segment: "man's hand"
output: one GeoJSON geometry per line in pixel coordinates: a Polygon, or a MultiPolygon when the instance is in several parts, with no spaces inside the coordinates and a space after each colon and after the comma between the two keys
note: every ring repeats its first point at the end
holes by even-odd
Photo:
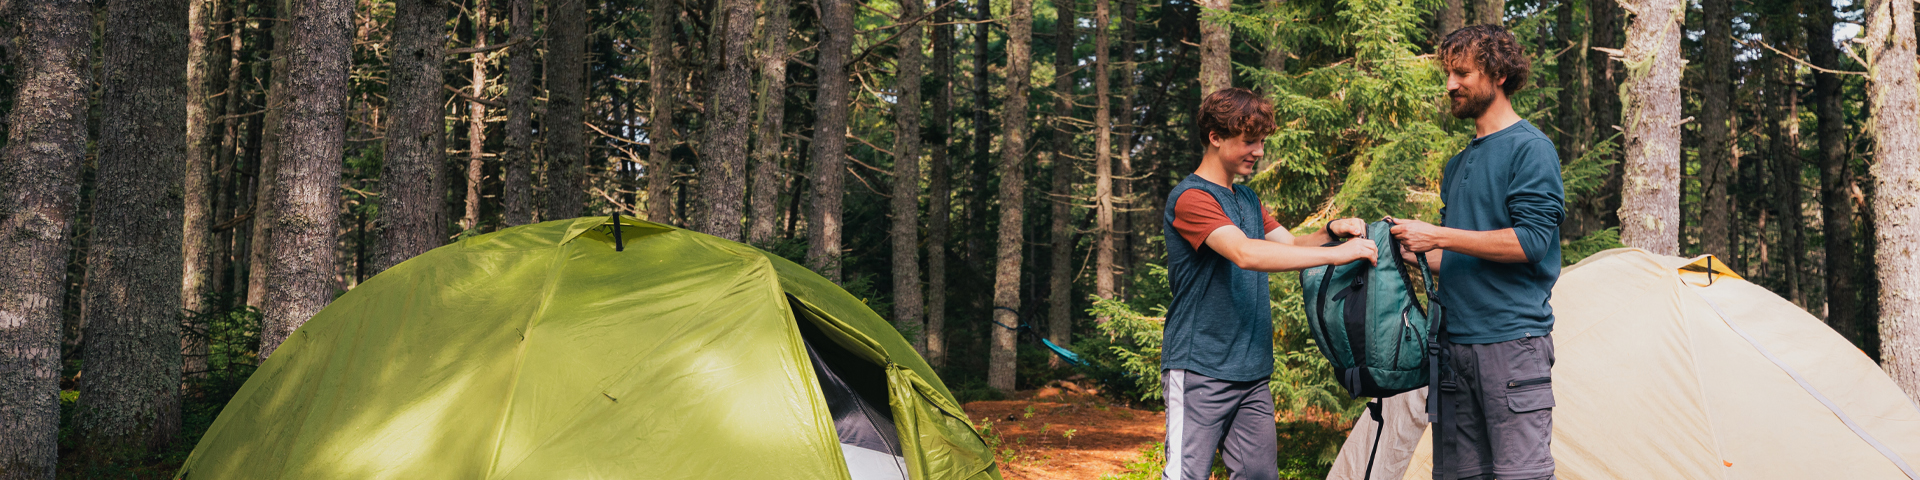
{"type": "Polygon", "coordinates": [[[1329,223],[1326,229],[1332,235],[1336,237],[1361,238],[1365,238],[1366,232],[1367,222],[1358,218],[1341,218],[1333,221],[1329,223]]]}
{"type": "Polygon", "coordinates": [[[1401,219],[1396,221],[1396,225],[1390,229],[1391,234],[1410,252],[1421,253],[1441,248],[1440,239],[1442,228],[1423,221],[1401,219]]]}
{"type": "Polygon", "coordinates": [[[1357,260],[1363,259],[1371,263],[1377,263],[1377,248],[1374,241],[1362,238],[1354,238],[1332,248],[1336,255],[1337,261],[1333,264],[1345,264],[1357,260]]]}

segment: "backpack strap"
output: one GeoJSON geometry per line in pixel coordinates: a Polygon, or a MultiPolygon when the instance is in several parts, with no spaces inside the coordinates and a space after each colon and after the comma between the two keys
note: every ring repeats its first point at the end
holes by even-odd
{"type": "Polygon", "coordinates": [[[1429,367],[1429,393],[1427,409],[1432,436],[1433,479],[1438,480],[1451,480],[1456,474],[1448,447],[1452,443],[1451,424],[1454,417],[1454,403],[1449,401],[1449,392],[1457,392],[1458,388],[1449,369],[1450,353],[1446,345],[1450,340],[1447,331],[1444,306],[1439,299],[1439,285],[1435,280],[1425,254],[1415,254],[1428,292],[1430,328],[1428,339],[1429,367]]]}

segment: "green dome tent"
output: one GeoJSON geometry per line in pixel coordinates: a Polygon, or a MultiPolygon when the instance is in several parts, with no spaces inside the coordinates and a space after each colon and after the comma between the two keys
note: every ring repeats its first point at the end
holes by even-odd
{"type": "Polygon", "coordinates": [[[176,475],[180,479],[456,478],[461,479],[838,479],[891,478],[976,480],[1000,478],[991,453],[941,381],[901,335],[859,300],[805,268],[761,250],[698,233],[631,219],[598,217],[547,222],[471,237],[418,256],[364,282],[294,331],[233,398],[176,475]]]}

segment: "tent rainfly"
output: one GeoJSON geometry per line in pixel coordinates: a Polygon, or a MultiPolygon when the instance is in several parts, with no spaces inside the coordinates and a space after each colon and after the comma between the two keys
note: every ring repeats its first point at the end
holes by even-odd
{"type": "Polygon", "coordinates": [[[890,325],[853,296],[803,267],[760,250],[707,235],[628,218],[597,217],[545,222],[463,239],[402,263],[346,293],[292,334],[236,394],[176,475],[176,479],[679,479],[998,480],[992,454],[934,371],[890,325]]]}
{"type": "MultiPolygon", "coordinates": [[[[1829,478],[1920,479],[1920,410],[1873,361],[1818,319],[1788,301],[1738,276],[1717,259],[1665,257],[1633,248],[1601,252],[1565,270],[1554,289],[1556,360],[1554,367],[1554,429],[1551,444],[1559,479],[1790,479],[1829,478]]],[[[1373,478],[1430,479],[1432,475],[1431,434],[1424,429],[1423,408],[1389,408],[1373,478]]],[[[1362,479],[1376,424],[1364,415],[1342,449],[1330,479],[1362,479]]]]}

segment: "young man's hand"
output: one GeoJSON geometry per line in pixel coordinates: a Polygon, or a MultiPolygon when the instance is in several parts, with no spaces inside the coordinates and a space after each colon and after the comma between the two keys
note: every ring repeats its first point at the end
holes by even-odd
{"type": "Polygon", "coordinates": [[[1377,263],[1377,248],[1374,241],[1362,238],[1353,238],[1341,244],[1333,247],[1337,260],[1334,264],[1345,264],[1357,260],[1363,259],[1371,263],[1377,263]]]}
{"type": "Polygon", "coordinates": [[[1329,223],[1326,230],[1335,237],[1365,238],[1366,232],[1367,222],[1358,218],[1345,218],[1335,220],[1329,223]]]}
{"type": "Polygon", "coordinates": [[[1391,234],[1410,252],[1421,253],[1440,248],[1439,242],[1442,228],[1420,220],[1401,219],[1396,221],[1396,225],[1390,229],[1391,234]]]}

